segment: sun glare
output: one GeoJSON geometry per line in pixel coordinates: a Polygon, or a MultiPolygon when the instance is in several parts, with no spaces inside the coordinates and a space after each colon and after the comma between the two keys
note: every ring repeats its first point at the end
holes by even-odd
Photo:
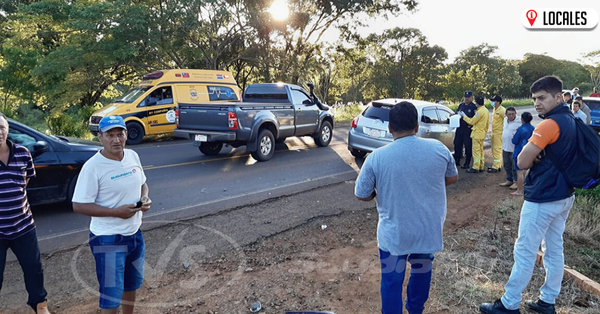
{"type": "Polygon", "coordinates": [[[289,14],[289,9],[286,0],[274,0],[269,9],[268,8],[268,12],[272,15],[274,19],[279,20],[284,20],[288,18],[289,14]]]}

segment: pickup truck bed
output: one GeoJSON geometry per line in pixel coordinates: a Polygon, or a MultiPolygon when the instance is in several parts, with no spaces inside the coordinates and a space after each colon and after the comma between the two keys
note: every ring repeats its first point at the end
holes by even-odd
{"type": "Polygon", "coordinates": [[[195,104],[179,103],[177,110],[177,127],[175,131],[176,136],[192,140],[204,155],[218,155],[224,143],[236,147],[245,145],[254,158],[260,161],[269,160],[273,155],[276,140],[282,140],[290,136],[312,136],[318,146],[327,146],[331,140],[334,122],[333,115],[326,106],[321,105],[317,98],[310,95],[299,86],[288,84],[252,84],[247,88],[242,102],[205,103],[195,104]]]}

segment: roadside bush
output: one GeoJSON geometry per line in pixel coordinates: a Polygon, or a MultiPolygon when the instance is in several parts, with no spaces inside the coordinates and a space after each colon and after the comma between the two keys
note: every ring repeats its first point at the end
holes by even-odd
{"type": "Polygon", "coordinates": [[[357,116],[364,110],[364,107],[360,107],[358,103],[352,103],[351,105],[347,105],[345,106],[332,108],[334,112],[335,118],[335,122],[347,122],[351,121],[357,116]]]}
{"type": "Polygon", "coordinates": [[[94,108],[88,107],[81,108],[75,107],[71,107],[64,112],[59,113],[46,117],[46,121],[52,134],[89,139],[93,138],[88,129],[88,119],[91,113],[90,110],[95,110],[94,108]]]}
{"type": "Polygon", "coordinates": [[[45,134],[48,129],[48,125],[45,120],[46,113],[33,104],[25,104],[20,106],[15,113],[9,116],[17,121],[41,132],[45,134]]]}

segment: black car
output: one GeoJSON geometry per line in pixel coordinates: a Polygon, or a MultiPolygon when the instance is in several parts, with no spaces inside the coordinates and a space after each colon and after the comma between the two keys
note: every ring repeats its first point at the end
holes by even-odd
{"type": "Polygon", "coordinates": [[[31,205],[55,203],[71,200],[79,172],[85,162],[97,152],[102,147],[100,143],[79,139],[47,135],[8,118],[9,128],[8,139],[14,143],[27,147],[32,154],[36,172],[36,176],[30,180],[27,189],[28,199],[31,205]]]}

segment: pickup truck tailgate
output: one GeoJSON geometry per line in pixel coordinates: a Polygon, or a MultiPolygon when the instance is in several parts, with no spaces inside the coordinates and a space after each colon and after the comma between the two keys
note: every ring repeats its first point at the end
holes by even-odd
{"type": "Polygon", "coordinates": [[[225,131],[229,129],[228,124],[228,116],[229,106],[221,104],[209,104],[211,105],[204,104],[200,105],[194,104],[179,104],[179,124],[178,128],[182,129],[193,130],[198,129],[198,126],[202,126],[202,130],[219,131],[225,131]]]}

